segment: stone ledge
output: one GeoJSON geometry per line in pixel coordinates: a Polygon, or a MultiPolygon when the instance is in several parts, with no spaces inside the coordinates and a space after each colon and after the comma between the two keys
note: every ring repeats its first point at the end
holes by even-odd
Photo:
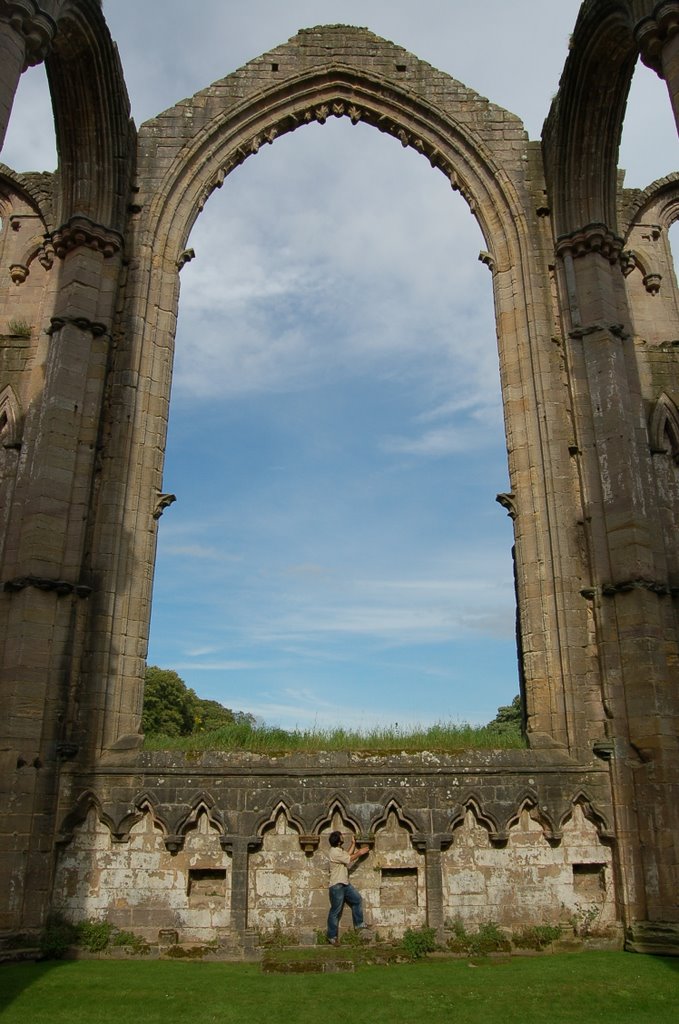
{"type": "Polygon", "coordinates": [[[625,938],[625,950],[640,953],[667,956],[679,956],[679,922],[655,922],[641,921],[634,923],[628,927],[625,938]]]}

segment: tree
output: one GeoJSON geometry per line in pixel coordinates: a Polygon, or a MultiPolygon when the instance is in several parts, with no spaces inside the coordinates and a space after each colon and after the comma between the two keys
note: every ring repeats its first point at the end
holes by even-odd
{"type": "Polygon", "coordinates": [[[190,689],[175,671],[152,666],[146,668],[142,720],[142,732],[174,737],[213,731],[223,726],[235,724],[255,724],[255,716],[242,712],[235,712],[216,701],[199,698],[194,690],[190,689]]]}
{"type": "Polygon", "coordinates": [[[499,707],[496,716],[492,721],[488,723],[489,727],[495,729],[499,732],[521,732],[523,723],[523,715],[520,696],[516,695],[511,704],[499,707]]]}
{"type": "Polygon", "coordinates": [[[149,665],[146,669],[142,718],[142,732],[176,737],[188,735],[193,731],[194,719],[194,704],[195,694],[187,688],[185,683],[176,672],[149,665]]]}

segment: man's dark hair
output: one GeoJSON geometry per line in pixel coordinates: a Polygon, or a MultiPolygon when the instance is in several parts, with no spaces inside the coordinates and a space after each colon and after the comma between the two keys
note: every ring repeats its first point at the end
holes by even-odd
{"type": "Polygon", "coordinates": [[[331,847],[336,847],[342,844],[342,833],[336,830],[330,833],[329,838],[329,843],[331,847]]]}

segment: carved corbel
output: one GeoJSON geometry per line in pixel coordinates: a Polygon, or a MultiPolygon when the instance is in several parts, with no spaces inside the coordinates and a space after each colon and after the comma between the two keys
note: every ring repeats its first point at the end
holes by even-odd
{"type": "Polygon", "coordinates": [[[635,253],[631,250],[626,250],[620,253],[620,263],[622,272],[625,277],[627,277],[634,271],[637,266],[637,258],[635,253]]]}
{"type": "Polygon", "coordinates": [[[422,833],[414,833],[411,837],[411,843],[419,852],[423,853],[428,850],[439,851],[444,850],[449,848],[453,841],[453,835],[450,833],[434,833],[430,834],[422,833]]]}
{"type": "Polygon", "coordinates": [[[662,279],[662,275],[658,273],[648,273],[643,278],[643,283],[646,290],[650,295],[655,295],[659,292],[662,279]]]}
{"type": "Polygon", "coordinates": [[[516,503],[516,495],[512,492],[507,492],[505,493],[500,493],[496,495],[496,500],[502,507],[506,509],[508,515],[512,520],[516,519],[517,512],[516,503]]]}
{"type": "Polygon", "coordinates": [[[167,834],[164,838],[164,845],[171,855],[175,855],[184,848],[185,836],[177,834],[167,834]]]}
{"type": "Polygon", "coordinates": [[[232,856],[235,848],[240,847],[241,845],[245,847],[248,853],[255,852],[261,848],[263,841],[261,836],[240,837],[231,835],[221,835],[219,838],[219,843],[223,851],[232,856]]]}
{"type": "Polygon", "coordinates": [[[492,255],[488,252],[484,250],[481,250],[478,256],[478,260],[489,269],[492,273],[495,268],[495,261],[492,255]]]}
{"type": "Polygon", "coordinates": [[[311,856],[318,847],[321,838],[317,835],[303,835],[299,834],[299,843],[306,856],[311,856]]]}
{"type": "Polygon", "coordinates": [[[175,495],[167,493],[168,494],[159,494],[153,512],[153,518],[156,520],[161,517],[165,509],[175,502],[177,500],[175,495]]]}
{"type": "MultiPolygon", "coordinates": [[[[195,258],[195,250],[192,248],[187,248],[181,252],[176,262],[177,269],[181,271],[184,266],[195,258]]],[[[220,185],[214,187],[222,187],[220,185]]]]}

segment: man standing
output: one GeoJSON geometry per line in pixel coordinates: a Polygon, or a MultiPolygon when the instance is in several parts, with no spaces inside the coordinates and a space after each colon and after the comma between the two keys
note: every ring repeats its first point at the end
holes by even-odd
{"type": "Polygon", "coordinates": [[[369,847],[356,847],[354,834],[350,836],[351,841],[348,852],[343,849],[344,837],[340,831],[332,831],[329,836],[330,849],[329,853],[330,871],[329,890],[330,908],[327,925],[327,938],[330,945],[337,945],[339,921],[345,902],[351,909],[354,929],[363,929],[367,927],[363,920],[362,898],[359,893],[349,882],[349,868],[361,857],[369,852],[369,847]]]}

